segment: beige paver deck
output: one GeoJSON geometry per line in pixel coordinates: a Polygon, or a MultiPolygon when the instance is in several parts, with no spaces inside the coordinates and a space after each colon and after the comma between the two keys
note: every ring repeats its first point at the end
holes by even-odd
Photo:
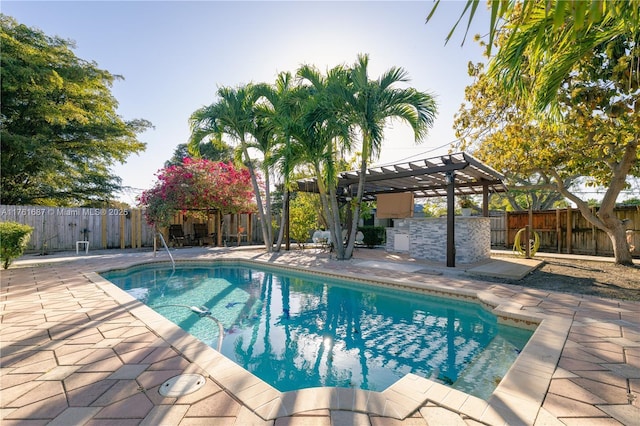
{"type": "Polygon", "coordinates": [[[487,402],[411,374],[381,393],[322,388],[282,394],[244,371],[210,348],[202,344],[111,285],[103,282],[92,272],[154,260],[151,253],[142,251],[93,251],[88,255],[39,257],[27,256],[2,273],[0,296],[0,419],[1,425],[84,425],[189,425],[193,424],[240,425],[395,425],[561,424],[640,425],[640,410],[634,397],[640,393],[640,303],[564,294],[485,282],[463,273],[465,266],[453,270],[426,263],[419,268],[406,268],[411,260],[370,250],[359,250],[353,260],[343,262],[331,260],[316,250],[269,255],[257,251],[198,248],[172,251],[177,259],[218,259],[239,258],[385,281],[398,285],[427,287],[464,297],[474,294],[510,321],[529,322],[535,317],[544,319],[526,349],[487,402]],[[204,388],[182,397],[162,397],[157,389],[167,379],[183,373],[199,373],[208,378],[204,388]],[[381,263],[372,268],[371,260],[381,263]]]}

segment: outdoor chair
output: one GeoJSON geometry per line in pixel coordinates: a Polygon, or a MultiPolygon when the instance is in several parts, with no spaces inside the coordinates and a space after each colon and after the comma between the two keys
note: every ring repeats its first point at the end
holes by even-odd
{"type": "Polygon", "coordinates": [[[197,241],[199,245],[204,245],[213,244],[213,240],[212,235],[214,234],[209,234],[207,224],[203,223],[193,223],[194,237],[194,241],[197,241]]]}
{"type": "Polygon", "coordinates": [[[320,244],[320,246],[323,250],[327,250],[330,246],[331,240],[330,242],[331,236],[330,231],[326,231],[316,230],[313,235],[312,237],[312,241],[316,244],[320,244]]]}
{"type": "Polygon", "coordinates": [[[183,246],[185,241],[185,237],[183,229],[181,225],[170,225],[169,232],[169,242],[179,246],[183,246]]]}

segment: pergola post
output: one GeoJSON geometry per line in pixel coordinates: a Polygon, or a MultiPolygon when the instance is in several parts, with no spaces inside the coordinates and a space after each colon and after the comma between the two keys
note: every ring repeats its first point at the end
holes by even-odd
{"type": "Polygon", "coordinates": [[[483,183],[482,189],[483,193],[482,204],[482,213],[483,217],[488,217],[489,215],[489,187],[488,183],[483,183]]]}
{"type": "Polygon", "coordinates": [[[452,170],[446,172],[445,179],[447,186],[447,240],[446,261],[447,267],[455,267],[455,172],[452,170]]]}

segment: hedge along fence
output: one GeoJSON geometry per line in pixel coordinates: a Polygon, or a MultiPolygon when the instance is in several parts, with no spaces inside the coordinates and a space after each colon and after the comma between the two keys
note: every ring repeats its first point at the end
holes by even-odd
{"type": "Polygon", "coordinates": [[[136,248],[148,246],[153,246],[154,230],[146,222],[143,211],[138,209],[61,207],[0,205],[0,222],[12,221],[28,225],[34,228],[30,241],[25,251],[42,253],[65,250],[75,250],[77,241],[89,241],[89,249],[104,248],[136,248]]]}
{"type": "MultiPolygon", "coordinates": [[[[613,256],[613,249],[610,238],[605,233],[588,222],[582,215],[578,209],[571,208],[531,212],[531,220],[529,212],[505,212],[503,220],[496,219],[491,221],[492,229],[492,246],[505,246],[512,249],[516,233],[531,222],[533,230],[540,235],[540,251],[592,255],[613,256]]],[[[615,214],[622,220],[627,219],[627,229],[633,231],[630,243],[635,246],[634,256],[640,255],[640,206],[623,206],[615,209],[615,214]]]]}

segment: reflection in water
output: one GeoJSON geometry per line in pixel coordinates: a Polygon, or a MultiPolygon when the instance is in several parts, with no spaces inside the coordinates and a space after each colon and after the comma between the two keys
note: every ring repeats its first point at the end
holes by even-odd
{"type": "MultiPolygon", "coordinates": [[[[145,301],[151,307],[172,302],[206,307],[223,323],[226,333],[222,346],[222,353],[281,391],[320,386],[352,387],[381,391],[408,373],[439,379],[442,383],[455,385],[459,378],[463,390],[486,398],[496,386],[495,376],[479,380],[488,359],[493,360],[492,374],[499,376],[504,374],[530,336],[531,332],[498,325],[495,318],[477,305],[382,288],[357,285],[331,280],[252,270],[242,267],[193,268],[180,268],[169,278],[170,270],[137,271],[129,274],[113,273],[106,277],[145,301]],[[488,345],[493,352],[482,352],[488,345]],[[139,290],[146,281],[146,287],[148,291],[139,290]],[[483,389],[474,389],[480,381],[483,389]]],[[[210,345],[217,341],[217,330],[196,315],[162,309],[162,314],[210,345]]]]}

